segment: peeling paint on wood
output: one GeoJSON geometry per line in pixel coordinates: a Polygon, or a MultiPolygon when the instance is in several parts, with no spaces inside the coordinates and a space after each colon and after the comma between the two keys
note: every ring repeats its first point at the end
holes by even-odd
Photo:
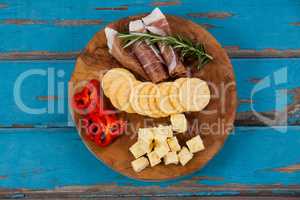
{"type": "Polygon", "coordinates": [[[82,186],[72,186],[64,187],[52,190],[34,190],[18,189],[14,190],[10,189],[6,190],[4,189],[0,190],[0,198],[7,198],[26,197],[26,199],[39,199],[43,197],[46,197],[50,199],[65,198],[73,199],[76,198],[123,198],[148,197],[150,198],[177,197],[188,197],[211,196],[227,196],[228,199],[232,199],[232,197],[238,197],[238,199],[242,196],[248,196],[247,199],[251,196],[258,195],[261,197],[255,197],[255,199],[272,196],[271,200],[285,193],[285,199],[289,197],[297,197],[300,193],[300,186],[296,185],[295,186],[267,185],[250,186],[244,185],[232,185],[216,186],[193,185],[187,186],[181,186],[177,185],[166,187],[153,186],[145,187],[124,186],[110,185],[82,186]]]}
{"type": "Polygon", "coordinates": [[[188,16],[196,18],[201,18],[218,19],[223,19],[234,16],[234,14],[227,12],[204,12],[206,13],[202,12],[204,13],[191,13],[187,14],[188,16]]]}
{"type": "Polygon", "coordinates": [[[48,101],[53,100],[51,101],[55,100],[58,100],[58,96],[37,96],[37,100],[42,101],[48,101]]]}
{"type": "MultiPolygon", "coordinates": [[[[31,52],[6,52],[0,53],[0,60],[57,60],[65,60],[76,59],[80,52],[59,52],[37,51],[33,51],[31,52]]],[[[260,51],[254,50],[242,50],[238,48],[232,47],[225,47],[228,53],[231,58],[300,58],[300,49],[290,50],[285,50],[265,49],[260,51]]],[[[99,22],[95,21],[96,22],[80,22],[76,21],[68,22],[59,22],[63,26],[76,26],[80,24],[85,25],[85,23],[96,23],[94,24],[100,23],[100,19],[99,22]]],[[[211,24],[201,24],[204,28],[208,29],[217,28],[217,27],[211,24]]]]}
{"type": "Polygon", "coordinates": [[[65,60],[76,59],[79,54],[79,52],[57,52],[39,51],[33,51],[31,52],[14,52],[4,53],[0,53],[0,60],[65,60]]]}
{"type": "Polygon", "coordinates": [[[156,1],[151,4],[153,6],[172,6],[181,4],[182,3],[178,0],[176,1],[156,1]]]}
{"type": "Polygon", "coordinates": [[[253,78],[249,79],[249,82],[255,84],[262,80],[261,78],[253,78]]]}
{"type": "Polygon", "coordinates": [[[246,104],[250,104],[254,102],[250,99],[240,99],[238,100],[239,104],[243,103],[246,104]]]}
{"type": "MultiPolygon", "coordinates": [[[[231,58],[296,58],[300,57],[300,49],[290,50],[264,49],[260,51],[252,50],[242,50],[237,47],[225,47],[228,53],[231,58]]],[[[37,60],[48,59],[73,59],[78,56],[79,52],[58,52],[36,51],[31,52],[18,52],[0,53],[0,60],[12,60],[17,59],[15,60],[32,59],[37,60]]],[[[69,21],[63,20],[65,21],[57,22],[57,25],[67,26],[84,25],[93,23],[94,24],[101,23],[101,20],[83,21],[78,20],[76,21],[69,21]]],[[[205,28],[209,29],[211,28],[215,28],[216,26],[209,24],[201,24],[205,28]]],[[[26,23],[28,22],[23,22],[26,23]]]]}
{"type": "MultiPolygon", "coordinates": [[[[292,89],[288,90],[288,94],[293,94],[293,101],[287,107],[287,108],[280,112],[274,112],[276,111],[268,112],[260,112],[259,114],[264,116],[270,119],[275,119],[276,117],[276,121],[273,121],[274,124],[267,124],[269,125],[287,125],[285,124],[294,125],[299,125],[300,113],[300,88],[299,87],[292,89]],[[287,114],[287,120],[286,117],[286,112],[287,114]]],[[[237,115],[235,122],[235,125],[242,126],[265,126],[266,124],[264,124],[252,111],[249,111],[245,112],[238,112],[237,115]]],[[[250,102],[252,101],[247,102],[247,99],[245,103],[252,103],[250,102]]],[[[245,102],[242,102],[240,99],[240,104],[245,102]]]]}
{"type": "Polygon", "coordinates": [[[300,87],[295,88],[290,90],[288,90],[288,93],[293,95],[293,101],[292,103],[288,105],[286,110],[288,113],[288,118],[292,116],[296,119],[293,123],[297,124],[299,123],[300,115],[300,87]]]}
{"type": "Polygon", "coordinates": [[[128,6],[124,5],[125,6],[115,7],[98,7],[94,9],[98,10],[107,11],[107,10],[111,11],[115,11],[118,10],[119,11],[128,10],[128,6]]]}
{"type": "Polygon", "coordinates": [[[98,25],[102,23],[102,20],[56,20],[54,24],[60,26],[74,26],[91,25],[98,25]]]}
{"type": "Polygon", "coordinates": [[[295,23],[290,23],[290,25],[295,26],[300,26],[300,22],[293,22],[295,23]]]}
{"type": "Polygon", "coordinates": [[[211,29],[216,28],[218,27],[212,24],[204,23],[199,24],[206,29],[211,29]]]}
{"type": "Polygon", "coordinates": [[[43,24],[47,24],[47,21],[45,20],[39,20],[23,19],[7,19],[3,21],[2,20],[2,24],[8,24],[13,25],[11,24],[18,25],[32,25],[43,24]]]}
{"type": "Polygon", "coordinates": [[[288,166],[284,167],[278,168],[273,169],[273,171],[288,173],[292,173],[300,171],[300,164],[296,164],[288,166]]]}
{"type": "Polygon", "coordinates": [[[0,9],[5,8],[9,7],[8,6],[7,4],[0,3],[0,9]]]}
{"type": "Polygon", "coordinates": [[[8,19],[0,21],[1,24],[16,25],[47,25],[66,26],[74,26],[93,25],[98,25],[102,23],[102,20],[93,19],[71,20],[73,19],[67,20],[53,20],[55,21],[49,20],[40,20],[22,19],[8,19]]]}
{"type": "Polygon", "coordinates": [[[34,128],[34,125],[26,124],[12,124],[11,128],[34,128]]]}
{"type": "MultiPolygon", "coordinates": [[[[256,116],[255,116],[253,112],[249,111],[244,111],[246,112],[238,112],[236,117],[234,125],[237,126],[266,126],[266,124],[262,121],[256,116]]],[[[260,112],[259,114],[264,116],[270,119],[273,119],[275,115],[275,113],[273,112],[260,112]]]]}
{"type": "Polygon", "coordinates": [[[231,58],[296,58],[300,57],[300,49],[293,49],[281,50],[270,48],[265,49],[261,50],[243,49],[238,48],[240,47],[234,46],[226,46],[224,47],[231,58]]]}

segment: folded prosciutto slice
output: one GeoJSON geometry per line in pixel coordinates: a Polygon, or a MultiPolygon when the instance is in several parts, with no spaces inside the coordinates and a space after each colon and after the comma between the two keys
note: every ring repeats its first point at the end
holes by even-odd
{"type": "MultiPolygon", "coordinates": [[[[133,51],[136,56],[142,65],[145,71],[149,77],[152,81],[152,82],[157,83],[167,79],[168,75],[164,68],[163,61],[163,60],[160,56],[158,50],[155,49],[155,47],[147,43],[147,41],[138,41],[133,44],[133,51]]],[[[129,24],[129,32],[134,33],[143,33],[147,32],[146,28],[141,20],[134,20],[136,21],[131,21],[129,24]]]]}
{"type": "MultiPolygon", "coordinates": [[[[143,18],[142,19],[145,25],[146,25],[146,29],[150,32],[158,35],[165,36],[170,35],[171,33],[170,27],[166,18],[159,8],[155,8],[150,14],[143,18]]],[[[186,69],[180,60],[178,56],[172,47],[166,45],[159,42],[158,46],[168,68],[169,74],[172,76],[176,76],[186,74],[187,70],[186,69]]]]}
{"type": "Polygon", "coordinates": [[[142,78],[146,80],[150,80],[148,76],[139,62],[134,55],[129,52],[128,50],[123,48],[122,45],[120,38],[118,38],[118,32],[112,28],[110,27],[105,27],[105,32],[107,40],[107,44],[109,49],[109,53],[119,62],[126,68],[130,70],[138,75],[142,78]]]}

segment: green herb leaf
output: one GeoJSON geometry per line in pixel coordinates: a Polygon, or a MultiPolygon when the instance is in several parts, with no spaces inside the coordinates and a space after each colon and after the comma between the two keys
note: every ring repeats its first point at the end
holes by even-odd
{"type": "Polygon", "coordinates": [[[180,58],[183,59],[188,56],[188,57],[192,57],[198,60],[198,64],[197,68],[199,69],[214,59],[211,55],[207,54],[205,50],[204,45],[200,44],[199,43],[195,44],[190,40],[186,38],[184,38],[178,35],[179,36],[161,36],[149,33],[119,33],[118,37],[122,39],[125,45],[124,44],[123,48],[126,48],[130,46],[134,43],[140,41],[145,41],[145,40],[151,44],[162,43],[170,46],[174,48],[175,49],[180,50],[181,53],[180,58]]]}

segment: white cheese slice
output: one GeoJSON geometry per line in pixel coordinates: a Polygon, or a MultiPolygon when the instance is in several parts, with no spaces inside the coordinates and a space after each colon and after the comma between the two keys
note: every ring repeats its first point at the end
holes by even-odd
{"type": "Polygon", "coordinates": [[[183,147],[179,153],[178,154],[179,160],[182,166],[185,166],[193,157],[193,153],[190,152],[187,147],[183,147]]]}
{"type": "Polygon", "coordinates": [[[146,157],[142,157],[140,158],[139,158],[131,162],[132,168],[133,168],[135,172],[139,172],[146,168],[148,165],[149,167],[149,162],[147,158],[146,157]]]}
{"type": "Polygon", "coordinates": [[[172,126],[167,126],[159,125],[157,129],[158,129],[158,130],[162,135],[166,135],[168,139],[169,138],[174,136],[173,135],[172,126]]]}
{"type": "Polygon", "coordinates": [[[173,131],[180,133],[186,132],[187,130],[187,122],[186,118],[184,114],[173,114],[175,115],[171,115],[170,119],[172,126],[173,131]]]}
{"type": "Polygon", "coordinates": [[[154,138],[155,142],[157,143],[166,141],[167,139],[168,138],[173,136],[173,132],[171,126],[162,126],[160,125],[159,127],[153,128],[154,138]]]}
{"type": "Polygon", "coordinates": [[[194,137],[186,142],[187,145],[191,153],[195,153],[201,151],[205,149],[203,142],[200,136],[201,135],[198,135],[194,137]]]}
{"type": "Polygon", "coordinates": [[[145,148],[145,146],[139,141],[136,142],[136,143],[132,145],[129,149],[130,151],[136,159],[146,154],[147,152],[147,148],[145,148]]]}
{"type": "Polygon", "coordinates": [[[180,151],[181,149],[181,147],[176,137],[177,136],[170,138],[167,139],[167,142],[171,150],[171,151],[176,152],[180,151]]]}
{"type": "Polygon", "coordinates": [[[168,152],[166,156],[165,154],[163,161],[164,160],[165,165],[174,164],[176,164],[177,165],[179,161],[178,156],[176,152],[168,152]]]}
{"type": "Polygon", "coordinates": [[[154,139],[153,128],[140,128],[138,131],[138,139],[141,140],[146,141],[144,142],[152,143],[154,139]]]}
{"type": "Polygon", "coordinates": [[[163,158],[170,150],[168,143],[165,141],[163,142],[156,143],[156,145],[154,151],[155,152],[156,152],[159,157],[159,158],[163,158]]]}
{"type": "Polygon", "coordinates": [[[150,162],[151,167],[153,167],[157,165],[161,162],[161,160],[158,154],[154,151],[152,152],[147,154],[148,158],[150,162]]]}

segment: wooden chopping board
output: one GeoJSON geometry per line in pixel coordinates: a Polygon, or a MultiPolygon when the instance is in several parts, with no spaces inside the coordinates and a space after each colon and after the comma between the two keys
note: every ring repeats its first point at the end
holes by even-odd
{"type": "MultiPolygon", "coordinates": [[[[177,165],[170,165],[166,166],[162,164],[158,165],[153,168],[149,167],[139,173],[134,172],[130,164],[134,158],[129,151],[129,147],[137,141],[137,128],[156,125],[163,123],[170,124],[169,118],[153,119],[136,114],[129,114],[122,112],[118,116],[128,121],[132,127],[122,136],[109,146],[105,148],[98,147],[83,137],[84,132],[78,130],[82,139],[90,151],[99,159],[104,163],[116,171],[122,174],[136,179],[157,181],[171,179],[192,173],[203,167],[222,147],[227,137],[232,130],[235,117],[237,103],[235,79],[231,63],[225,51],[211,34],[200,26],[188,20],[179,17],[166,15],[173,33],[198,41],[205,45],[207,52],[214,57],[214,60],[199,71],[194,68],[190,68],[190,76],[201,78],[209,83],[212,96],[210,103],[203,112],[185,113],[189,123],[189,129],[188,133],[177,135],[181,145],[185,145],[185,141],[199,133],[204,141],[206,149],[203,151],[195,154],[193,159],[185,166],[177,165]]],[[[83,81],[85,81],[96,78],[101,79],[103,71],[116,67],[122,67],[108,52],[104,30],[100,30],[92,39],[78,58],[76,64],[73,74],[70,81],[69,100],[77,89],[73,88],[83,81]]],[[[122,32],[128,25],[129,21],[142,18],[142,15],[125,18],[111,24],[111,26],[122,32]]],[[[105,98],[105,108],[110,109],[114,109],[107,98],[105,98]]],[[[73,112],[72,115],[77,125],[80,116],[73,112]]]]}

